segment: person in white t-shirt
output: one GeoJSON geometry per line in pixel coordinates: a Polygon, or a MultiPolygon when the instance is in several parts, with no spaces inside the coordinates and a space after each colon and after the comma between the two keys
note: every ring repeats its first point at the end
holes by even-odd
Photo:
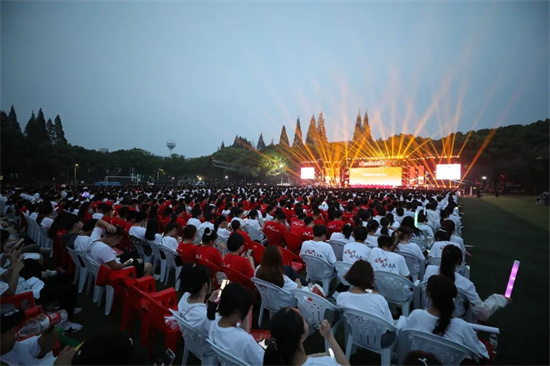
{"type": "Polygon", "coordinates": [[[202,214],[202,210],[199,205],[195,205],[191,211],[191,213],[192,217],[188,220],[186,225],[192,225],[197,227],[197,230],[201,224],[201,220],[200,220],[203,215],[202,214]]]}
{"type": "Polygon", "coordinates": [[[354,236],[353,238],[352,234],[354,230],[352,225],[348,223],[343,226],[342,231],[343,232],[333,232],[331,235],[329,240],[336,240],[348,243],[351,243],[355,241],[354,236]]]}
{"type": "Polygon", "coordinates": [[[320,258],[331,264],[335,263],[337,260],[332,247],[327,243],[323,241],[326,239],[327,230],[326,226],[322,225],[315,225],[313,228],[314,239],[306,241],[302,244],[300,252],[300,256],[307,255],[311,255],[315,257],[320,258]]]}
{"type": "Polygon", "coordinates": [[[301,288],[302,286],[301,279],[291,267],[287,270],[283,265],[282,256],[278,246],[268,246],[265,250],[261,261],[261,265],[256,268],[254,276],[260,279],[274,284],[289,292],[297,288],[301,288]],[[290,271],[294,278],[293,280],[285,274],[285,270],[290,271]]]}
{"type": "Polygon", "coordinates": [[[221,348],[231,353],[238,358],[251,365],[260,365],[263,363],[264,353],[263,349],[248,332],[251,327],[251,313],[253,302],[253,296],[252,292],[244,287],[239,283],[234,282],[227,285],[223,290],[216,308],[216,304],[209,305],[207,314],[208,318],[213,321],[212,325],[209,331],[209,339],[215,344],[221,348]],[[215,320],[215,314],[217,310],[221,318],[215,320]]]}
{"type": "Polygon", "coordinates": [[[79,235],[74,242],[74,248],[79,251],[83,253],[88,255],[91,250],[91,246],[92,242],[98,240],[102,237],[103,229],[106,231],[112,233],[117,231],[116,227],[102,220],[97,220],[91,219],[85,222],[79,235]]]}
{"type": "Polygon", "coordinates": [[[461,247],[458,243],[450,241],[450,236],[448,232],[443,229],[439,229],[435,234],[434,239],[435,241],[430,249],[429,254],[430,258],[441,258],[443,249],[448,245],[453,245],[458,247],[462,252],[463,260],[466,254],[465,248],[461,247]]]}
{"type": "Polygon", "coordinates": [[[370,254],[371,250],[365,243],[365,239],[367,238],[367,229],[363,226],[357,226],[354,230],[354,234],[355,242],[348,243],[344,246],[343,250],[342,261],[349,263],[353,263],[358,260],[362,259],[367,260],[370,254]]]}
{"type": "MultiPolygon", "coordinates": [[[[178,310],[182,318],[188,322],[192,327],[206,338],[213,322],[207,318],[207,306],[205,303],[206,296],[210,292],[211,284],[211,274],[207,266],[186,264],[182,270],[182,288],[184,293],[178,304],[178,310]]],[[[211,303],[217,300],[219,291],[213,291],[208,300],[211,303]]]]}
{"type": "Polygon", "coordinates": [[[430,300],[430,306],[428,310],[416,309],[406,319],[402,327],[403,330],[411,329],[423,331],[434,334],[461,344],[475,351],[478,356],[488,359],[488,351],[481,341],[479,341],[475,332],[468,323],[461,319],[451,317],[454,311],[454,299],[458,294],[457,289],[451,280],[446,277],[438,275],[434,275],[429,278],[427,285],[427,295],[430,300]]]}
{"type": "Polygon", "coordinates": [[[181,229],[178,223],[172,222],[166,225],[161,241],[162,245],[173,250],[173,251],[177,251],[179,244],[178,236],[181,229]]]}
{"type": "Polygon", "coordinates": [[[351,308],[366,312],[381,317],[393,325],[394,321],[386,299],[381,295],[374,291],[374,273],[373,268],[370,263],[365,260],[357,260],[351,267],[345,275],[345,280],[352,285],[349,291],[340,293],[337,298],[337,304],[340,308],[345,307],[351,308]]]}
{"type": "Polygon", "coordinates": [[[393,253],[394,247],[393,241],[389,236],[381,235],[378,239],[378,247],[372,249],[368,259],[369,263],[373,266],[374,271],[385,271],[400,274],[404,276],[409,276],[410,273],[406,264],[404,257],[396,253],[393,253]]]}
{"type": "Polygon", "coordinates": [[[136,219],[134,224],[129,230],[129,235],[140,239],[144,241],[146,241],[145,234],[147,229],[146,228],[147,214],[144,212],[138,212],[136,215],[136,219]]]}
{"type": "Polygon", "coordinates": [[[271,337],[266,343],[267,347],[263,359],[263,365],[313,365],[324,366],[349,365],[347,358],[332,334],[330,323],[325,319],[320,325],[319,333],[328,343],[334,354],[334,358],[325,353],[324,354],[306,355],[303,344],[309,334],[309,327],[298,310],[290,307],[286,307],[279,310],[272,318],[270,331],[271,337]]]}
{"type": "MultiPolygon", "coordinates": [[[[13,365],[31,366],[40,365],[70,365],[75,352],[74,348],[68,346],[61,350],[57,358],[53,355],[52,351],[58,342],[57,331],[52,327],[38,336],[33,336],[27,339],[21,341],[17,341],[17,335],[15,328],[22,323],[25,315],[22,310],[15,309],[2,314],[0,324],[0,331],[1,335],[0,342],[0,361],[2,364],[13,365]]],[[[40,321],[47,315],[41,314],[31,321],[40,321]]]]}
{"type": "Polygon", "coordinates": [[[425,260],[425,257],[420,248],[416,243],[411,243],[410,241],[412,234],[412,230],[408,227],[404,226],[400,226],[395,233],[395,243],[397,251],[410,254],[414,256],[420,260],[425,260]]]}

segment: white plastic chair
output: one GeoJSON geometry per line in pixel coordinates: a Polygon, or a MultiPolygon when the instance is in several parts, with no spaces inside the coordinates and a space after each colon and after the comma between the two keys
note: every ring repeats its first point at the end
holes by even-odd
{"type": "Polygon", "coordinates": [[[469,348],[459,343],[449,340],[437,335],[418,330],[408,329],[399,331],[397,343],[397,354],[398,364],[401,365],[407,354],[411,351],[421,351],[432,354],[444,365],[460,365],[464,359],[475,359],[477,356],[475,352],[469,348]]]}
{"type": "Polygon", "coordinates": [[[261,327],[263,319],[264,309],[268,310],[270,318],[280,309],[286,307],[294,307],[296,302],[292,293],[274,284],[252,276],[250,280],[254,283],[261,297],[261,306],[258,319],[258,325],[261,327]]]}
{"type": "Polygon", "coordinates": [[[402,310],[402,314],[406,317],[410,314],[410,309],[412,301],[416,298],[417,304],[420,296],[420,290],[418,287],[420,282],[417,280],[414,284],[402,275],[384,271],[374,271],[375,281],[375,285],[378,291],[388,302],[401,306],[402,310]]]}
{"type": "Polygon", "coordinates": [[[381,357],[381,365],[390,365],[392,352],[396,342],[396,336],[390,343],[384,347],[382,345],[382,336],[385,334],[398,333],[395,326],[379,316],[347,307],[341,308],[346,324],[346,333],[347,337],[346,346],[346,357],[349,361],[351,355],[353,346],[357,346],[379,354],[381,357]]]}
{"type": "Polygon", "coordinates": [[[85,261],[81,258],[82,254],[77,251],[78,250],[67,248],[68,251],[72,259],[75,264],[75,276],[73,281],[75,284],[78,283],[78,292],[81,293],[83,292],[86,283],[88,272],[87,274],[87,269],[85,261]]]}
{"type": "Polygon", "coordinates": [[[404,257],[406,263],[413,281],[419,280],[422,281],[424,276],[426,266],[426,262],[424,259],[420,260],[419,258],[412,254],[400,251],[396,251],[394,252],[404,257]]]}
{"type": "Polygon", "coordinates": [[[201,243],[203,234],[204,234],[204,228],[200,228],[202,229],[197,229],[197,234],[194,241],[192,242],[196,245],[199,245],[197,244],[201,243]]]}
{"type": "Polygon", "coordinates": [[[148,243],[149,242],[144,241],[139,238],[132,235],[131,236],[130,234],[129,239],[132,243],[136,249],[141,258],[146,262],[151,262],[154,255],[152,252],[150,255],[146,255],[146,251],[145,249],[146,247],[150,247],[148,243]]]}
{"type": "Polygon", "coordinates": [[[307,281],[312,280],[316,281],[321,282],[324,290],[325,294],[329,293],[330,284],[332,280],[336,275],[334,266],[324,260],[320,258],[305,254],[301,256],[301,257],[306,264],[307,277],[306,278],[307,281]]]}
{"type": "MultiPolygon", "coordinates": [[[[458,289],[458,294],[454,301],[455,306],[455,310],[453,313],[453,317],[462,319],[468,322],[472,323],[476,322],[479,316],[479,312],[475,312],[472,307],[465,293],[458,289]]],[[[421,293],[421,303],[419,304],[419,308],[423,308],[427,310],[430,306],[430,302],[427,297],[426,288],[426,282],[419,283],[419,289],[421,293]]]]}
{"type": "Polygon", "coordinates": [[[352,265],[351,263],[340,261],[338,261],[334,263],[335,269],[336,269],[338,278],[341,283],[347,286],[351,286],[350,283],[345,280],[345,276],[351,267],[352,265]]]}
{"type": "Polygon", "coordinates": [[[268,240],[265,234],[261,231],[249,225],[245,225],[243,228],[248,234],[250,236],[251,240],[259,242],[263,245],[267,244],[268,240]]]}
{"type": "Polygon", "coordinates": [[[420,248],[422,252],[424,252],[429,249],[429,246],[427,240],[423,237],[424,236],[420,237],[416,236],[418,237],[412,237],[410,240],[411,243],[416,243],[420,248]]]}
{"type": "Polygon", "coordinates": [[[97,303],[98,308],[101,304],[104,291],[105,293],[105,315],[109,315],[111,311],[114,300],[114,289],[111,285],[101,286],[95,285],[99,269],[101,265],[90,257],[82,255],[82,257],[88,269],[88,289],[92,284],[94,287],[93,302],[97,303]]]}
{"type": "Polygon", "coordinates": [[[165,281],[167,265],[167,260],[165,255],[161,248],[163,246],[155,241],[148,241],[149,244],[153,252],[154,256],[153,270],[154,269],[156,269],[156,263],[160,263],[160,276],[159,281],[164,282],[165,281]]]}
{"type": "Polygon", "coordinates": [[[343,249],[347,242],[339,240],[336,240],[332,239],[334,240],[329,240],[328,242],[331,246],[337,259],[337,260],[341,261],[343,257],[343,249]]]}
{"type": "Polygon", "coordinates": [[[160,248],[166,259],[165,261],[165,265],[164,284],[167,285],[170,275],[171,269],[174,269],[175,277],[175,289],[179,291],[180,287],[180,283],[181,281],[180,276],[183,266],[176,264],[176,258],[180,257],[177,252],[172,250],[172,249],[162,245],[161,244],[160,248]]]}
{"type": "Polygon", "coordinates": [[[232,365],[241,366],[253,366],[237,357],[232,354],[230,350],[226,350],[216,345],[213,340],[207,337],[207,341],[217,355],[220,363],[223,366],[234,366],[232,365]]]}
{"type": "Polygon", "coordinates": [[[152,251],[151,261],[152,265],[152,272],[155,273],[158,266],[162,266],[162,259],[163,259],[160,253],[160,249],[159,245],[156,241],[152,240],[147,240],[147,244],[148,244],[152,251]]]}
{"type": "Polygon", "coordinates": [[[189,352],[193,353],[198,358],[201,360],[201,365],[215,366],[218,362],[218,357],[208,342],[206,337],[197,332],[181,315],[177,310],[170,309],[176,320],[180,328],[184,341],[184,349],[182,359],[182,366],[187,365],[189,352]]]}
{"type": "MultiPolygon", "coordinates": [[[[315,330],[319,330],[321,322],[326,318],[331,324],[331,331],[334,335],[341,321],[340,316],[340,309],[335,305],[324,298],[307,290],[301,289],[294,289],[293,294],[297,302],[297,306],[309,327],[309,333],[312,334],[315,330]],[[332,312],[332,316],[328,313],[332,312]]],[[[329,346],[327,341],[325,341],[325,349],[328,351],[329,346]]]]}

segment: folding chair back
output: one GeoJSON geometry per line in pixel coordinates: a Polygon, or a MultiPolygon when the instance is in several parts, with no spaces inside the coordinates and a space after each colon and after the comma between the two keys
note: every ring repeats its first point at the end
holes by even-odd
{"type": "Polygon", "coordinates": [[[338,260],[342,260],[343,256],[343,249],[344,247],[347,243],[343,241],[339,240],[329,240],[328,242],[331,246],[337,259],[338,260]]]}

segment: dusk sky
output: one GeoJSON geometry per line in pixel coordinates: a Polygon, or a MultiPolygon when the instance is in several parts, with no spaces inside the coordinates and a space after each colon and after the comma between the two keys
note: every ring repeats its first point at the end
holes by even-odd
{"type": "Polygon", "coordinates": [[[60,114],[69,143],[94,149],[107,148],[111,151],[138,147],[162,156],[168,155],[167,140],[176,140],[175,153],[191,157],[211,154],[223,142],[230,145],[237,134],[256,143],[261,132],[267,144],[273,139],[277,144],[283,124],[292,140],[298,115],[305,135],[311,116],[323,111],[329,141],[351,139],[358,109],[368,111],[375,139],[397,133],[411,133],[438,138],[443,134],[513,124],[527,124],[549,117],[549,1],[388,2],[278,2],[64,1],[1,1],[1,109],[7,112],[13,104],[23,130],[33,110],[43,109],[47,119],[60,114]]]}

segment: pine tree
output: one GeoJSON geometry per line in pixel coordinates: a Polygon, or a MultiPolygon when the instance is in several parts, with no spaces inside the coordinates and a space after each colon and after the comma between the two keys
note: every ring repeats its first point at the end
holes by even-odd
{"type": "Polygon", "coordinates": [[[8,116],[4,111],[1,111],[0,114],[0,131],[4,131],[7,129],[9,129],[8,116]]]}
{"type": "Polygon", "coordinates": [[[225,148],[225,145],[223,140],[220,147],[220,150],[225,148]]]}
{"type": "Polygon", "coordinates": [[[57,144],[57,140],[56,140],[54,124],[52,122],[51,118],[49,118],[46,123],[46,128],[48,135],[49,140],[54,144],[57,144]]]}
{"type": "Polygon", "coordinates": [[[318,140],[318,132],[314,115],[312,115],[308,129],[306,137],[306,144],[311,146],[317,144],[318,140]]]}
{"type": "Polygon", "coordinates": [[[37,142],[51,142],[50,137],[49,139],[48,132],[46,126],[46,121],[44,115],[41,108],[40,107],[38,114],[36,118],[35,123],[36,138],[37,142]]]}
{"type": "Polygon", "coordinates": [[[258,140],[257,146],[257,150],[262,150],[266,148],[266,145],[264,141],[263,134],[261,133],[258,140]]]}
{"type": "Polygon", "coordinates": [[[33,110],[30,118],[25,127],[24,132],[25,136],[31,139],[34,139],[36,135],[35,131],[36,129],[36,117],[34,113],[34,111],[33,110]]]}
{"type": "Polygon", "coordinates": [[[15,114],[14,106],[12,105],[8,116],[7,125],[10,128],[20,133],[21,133],[21,128],[19,123],[17,119],[16,112],[15,114]]]}
{"type": "Polygon", "coordinates": [[[319,143],[324,144],[328,143],[328,140],[325,127],[324,118],[322,112],[320,112],[318,119],[317,125],[317,129],[318,133],[319,143]]]}
{"type": "Polygon", "coordinates": [[[234,142],[232,146],[235,147],[239,148],[240,146],[240,141],[239,141],[240,139],[238,135],[237,134],[234,140],[234,142]]]}
{"type": "Polygon", "coordinates": [[[356,120],[352,142],[359,143],[362,137],[363,133],[363,128],[361,118],[360,110],[359,109],[358,114],[356,120]]]}
{"type": "Polygon", "coordinates": [[[298,116],[297,121],[293,143],[293,147],[302,146],[303,144],[303,137],[300,122],[300,120],[298,116]]]}
{"type": "Polygon", "coordinates": [[[55,142],[56,144],[65,145],[68,143],[67,139],[66,139],[61,120],[59,115],[58,114],[55,118],[54,123],[54,130],[55,142]]]}
{"type": "Polygon", "coordinates": [[[366,110],[363,120],[363,138],[367,141],[371,141],[372,139],[371,129],[370,127],[368,115],[367,111],[366,110]]]}
{"type": "Polygon", "coordinates": [[[273,147],[274,145],[275,147],[274,140],[273,139],[272,139],[269,146],[273,147]]]}
{"type": "Polygon", "coordinates": [[[285,146],[289,146],[289,139],[286,130],[285,126],[283,125],[281,132],[279,143],[281,145],[285,146]]]}

